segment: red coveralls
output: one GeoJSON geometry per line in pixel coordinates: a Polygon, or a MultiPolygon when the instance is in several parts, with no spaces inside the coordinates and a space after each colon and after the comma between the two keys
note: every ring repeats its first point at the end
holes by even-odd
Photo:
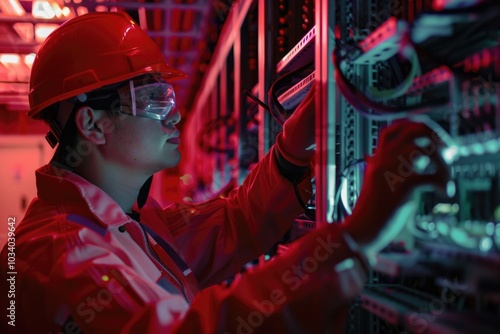
{"type": "MultiPolygon", "coordinates": [[[[8,325],[4,315],[1,324],[8,332],[25,333],[109,333],[122,331],[145,333],[168,332],[191,333],[238,333],[306,331],[328,328],[332,320],[328,315],[334,299],[345,300],[357,292],[364,281],[359,269],[353,270],[343,278],[333,272],[311,275],[292,266],[312,253],[303,252],[283,262],[278,271],[270,263],[237,278],[230,286],[214,285],[238,273],[245,264],[268,250],[290,227],[295,217],[302,212],[291,183],[280,175],[274,157],[274,147],[248,176],[242,186],[232,191],[228,198],[218,198],[198,205],[178,204],[162,209],[150,198],[140,213],[140,219],[146,228],[131,218],[105,193],[76,174],[47,165],[36,171],[38,195],[30,205],[24,219],[16,228],[15,327],[8,325]],[[170,251],[157,242],[158,236],[169,244],[170,251]]],[[[299,186],[305,199],[311,185],[307,178],[299,186]]],[[[0,264],[5,268],[8,253],[4,247],[0,264]]],[[[6,270],[2,270],[1,285],[7,284],[6,270]]],[[[318,257],[329,250],[318,249],[318,257]]],[[[2,309],[9,307],[3,302],[2,309]]]]}

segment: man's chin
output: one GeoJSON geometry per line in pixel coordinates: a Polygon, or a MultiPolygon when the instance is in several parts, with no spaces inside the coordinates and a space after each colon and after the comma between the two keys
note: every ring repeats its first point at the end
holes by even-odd
{"type": "Polygon", "coordinates": [[[167,169],[175,167],[180,163],[181,159],[181,153],[177,150],[176,149],[175,154],[171,154],[171,155],[166,163],[163,167],[162,169],[167,169]]]}

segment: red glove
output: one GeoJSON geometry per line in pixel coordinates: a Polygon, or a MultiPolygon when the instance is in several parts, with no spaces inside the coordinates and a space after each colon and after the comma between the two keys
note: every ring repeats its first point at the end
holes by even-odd
{"type": "Polygon", "coordinates": [[[407,220],[395,219],[395,215],[404,214],[408,219],[408,208],[416,210],[416,204],[412,206],[411,202],[401,205],[418,186],[427,185],[433,186],[444,193],[449,181],[449,168],[442,156],[443,143],[439,136],[425,124],[406,121],[400,121],[382,130],[380,138],[380,143],[373,157],[369,158],[361,192],[352,215],[346,220],[345,225],[346,230],[359,245],[371,255],[381,250],[401,231],[407,220]]]}
{"type": "Polygon", "coordinates": [[[284,124],[282,132],[277,135],[276,146],[283,157],[289,162],[298,166],[308,166],[315,154],[314,148],[315,140],[315,87],[314,83],[308,93],[298,106],[292,115],[288,118],[284,124]]]}

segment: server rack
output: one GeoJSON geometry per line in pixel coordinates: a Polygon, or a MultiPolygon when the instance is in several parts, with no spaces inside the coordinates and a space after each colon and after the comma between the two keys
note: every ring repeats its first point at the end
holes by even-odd
{"type": "MultiPolygon", "coordinates": [[[[219,151],[203,155],[204,173],[214,175],[219,184],[212,182],[208,195],[213,196],[225,189],[223,180],[233,179],[237,185],[259,159],[268,151],[281,127],[276,121],[255,99],[269,104],[268,92],[272,84],[282,75],[311,62],[290,84],[279,92],[278,101],[291,111],[314,82],[317,86],[317,119],[315,195],[309,205],[315,209],[315,219],[298,217],[291,235],[292,239],[322,224],[339,222],[350,214],[356,203],[363,181],[365,158],[373,153],[378,143],[379,130],[407,111],[405,116],[425,121],[446,138],[450,148],[445,153],[449,161],[456,192],[450,199],[430,191],[417,191],[419,208],[395,241],[380,254],[364,291],[351,305],[345,329],[346,333],[496,333],[499,324],[500,278],[500,67],[499,26],[494,18],[500,11],[498,3],[486,0],[420,0],[272,1],[256,0],[236,2],[223,32],[213,62],[193,111],[188,130],[196,134],[207,122],[207,101],[213,101],[217,91],[232,92],[235,104],[226,110],[237,125],[217,132],[218,140],[227,143],[229,136],[237,144],[229,145],[233,152],[219,151]],[[346,96],[346,86],[353,87],[372,103],[355,103],[346,96]],[[230,172],[215,161],[226,162],[233,158],[235,168],[230,172]],[[399,54],[406,42],[416,48],[403,57],[399,54]],[[336,50],[342,58],[341,67],[335,68],[332,56],[336,50]],[[335,71],[342,70],[341,83],[335,79],[335,71]],[[384,108],[393,115],[381,113],[384,108]]],[[[210,107],[213,119],[226,114],[217,106],[225,96],[220,96],[210,107]]],[[[194,156],[201,153],[199,147],[192,146],[189,153],[194,156]]],[[[277,251],[286,251],[286,245],[281,245],[277,251]]]]}

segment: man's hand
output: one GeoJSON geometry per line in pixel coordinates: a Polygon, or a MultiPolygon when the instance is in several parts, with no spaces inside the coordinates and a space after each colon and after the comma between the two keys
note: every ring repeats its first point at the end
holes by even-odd
{"type": "Polygon", "coordinates": [[[382,130],[379,145],[373,157],[369,158],[361,192],[353,213],[346,221],[344,225],[346,230],[361,247],[371,253],[378,252],[388,244],[400,231],[405,224],[407,220],[402,221],[401,217],[410,218],[408,213],[416,208],[413,202],[407,200],[416,188],[425,185],[432,186],[444,193],[449,181],[449,168],[442,156],[443,143],[436,133],[423,123],[416,123],[408,121],[399,121],[382,130]]]}

